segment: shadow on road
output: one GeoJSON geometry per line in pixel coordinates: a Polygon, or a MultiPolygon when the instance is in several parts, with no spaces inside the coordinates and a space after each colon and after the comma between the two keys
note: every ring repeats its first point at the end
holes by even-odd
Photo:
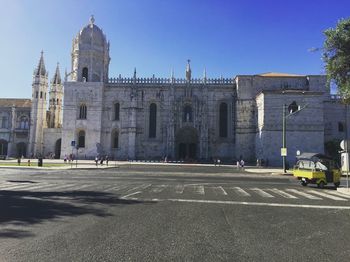
{"type": "MultiPolygon", "coordinates": [[[[115,205],[128,205],[146,203],[142,201],[121,199],[116,195],[102,192],[80,191],[52,192],[9,191],[0,191],[0,205],[1,209],[0,216],[0,226],[26,226],[64,217],[85,215],[88,214],[101,217],[111,216],[111,214],[105,211],[102,207],[94,207],[93,204],[115,205]]],[[[26,231],[4,228],[0,228],[0,238],[5,237],[14,237],[19,238],[32,236],[32,233],[26,231]]]]}

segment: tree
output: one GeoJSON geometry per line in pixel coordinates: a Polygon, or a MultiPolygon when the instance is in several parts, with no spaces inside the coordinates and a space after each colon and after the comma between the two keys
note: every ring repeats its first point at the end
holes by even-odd
{"type": "Polygon", "coordinates": [[[326,38],[324,44],[323,55],[323,59],[325,63],[327,76],[329,85],[334,84],[338,87],[338,93],[345,101],[348,105],[350,102],[350,18],[347,19],[341,19],[335,28],[331,28],[324,31],[325,36],[326,38]]]}

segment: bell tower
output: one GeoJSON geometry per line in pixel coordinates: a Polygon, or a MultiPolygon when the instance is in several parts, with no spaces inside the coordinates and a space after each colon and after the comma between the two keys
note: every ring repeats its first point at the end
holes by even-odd
{"type": "Polygon", "coordinates": [[[43,156],[43,129],[47,127],[46,122],[46,98],[48,87],[48,73],[45,68],[43,53],[42,51],[38,66],[34,71],[33,77],[32,90],[32,99],[30,128],[29,149],[30,155],[39,156],[43,156]]]}
{"type": "Polygon", "coordinates": [[[57,63],[55,74],[51,81],[51,86],[49,94],[49,105],[50,117],[48,125],[49,128],[60,128],[62,125],[62,107],[63,91],[63,87],[61,79],[59,67],[59,63],[57,63]]]}

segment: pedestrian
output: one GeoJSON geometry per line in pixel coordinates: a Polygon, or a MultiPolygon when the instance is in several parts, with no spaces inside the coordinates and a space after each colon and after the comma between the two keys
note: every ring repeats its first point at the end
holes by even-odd
{"type": "Polygon", "coordinates": [[[241,159],[240,163],[240,167],[241,167],[243,171],[244,169],[244,165],[245,163],[243,159],[241,159]]]}
{"type": "Polygon", "coordinates": [[[237,160],[236,165],[236,166],[239,171],[240,167],[240,162],[241,161],[237,160]]]}
{"type": "Polygon", "coordinates": [[[219,159],[217,159],[217,163],[219,167],[220,166],[221,160],[219,159]]]}
{"type": "Polygon", "coordinates": [[[65,155],[64,158],[64,162],[66,165],[67,161],[67,155],[65,155]]]}
{"type": "Polygon", "coordinates": [[[100,159],[100,165],[103,165],[104,157],[103,159],[103,155],[100,159]]]}
{"type": "Polygon", "coordinates": [[[98,157],[96,155],[95,160],[96,166],[98,166],[98,157]]]}
{"type": "Polygon", "coordinates": [[[27,162],[28,164],[29,167],[31,164],[31,162],[29,158],[27,162]]]}
{"type": "Polygon", "coordinates": [[[106,162],[107,167],[108,166],[109,156],[107,154],[105,158],[106,162]]]}
{"type": "Polygon", "coordinates": [[[20,167],[21,162],[21,158],[19,157],[18,156],[17,162],[20,167]]]}

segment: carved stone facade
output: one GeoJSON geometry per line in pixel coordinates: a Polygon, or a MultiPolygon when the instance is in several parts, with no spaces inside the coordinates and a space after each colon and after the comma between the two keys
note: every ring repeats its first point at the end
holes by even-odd
{"type": "MultiPolygon", "coordinates": [[[[296,75],[277,73],[269,73],[254,75],[241,75],[228,79],[220,78],[208,79],[205,70],[202,78],[193,78],[189,59],[186,68],[184,78],[175,78],[173,72],[169,78],[139,78],[135,69],[133,77],[129,78],[119,77],[109,79],[109,43],[102,31],[94,22],[93,17],[89,24],[83,28],[73,40],[72,55],[72,73],[66,74],[64,83],[61,83],[58,68],[51,82],[48,113],[46,109],[46,94],[48,89],[47,76],[42,57],[34,74],[31,107],[30,137],[27,141],[29,154],[46,155],[53,153],[57,157],[73,154],[80,159],[91,159],[109,154],[110,158],[127,159],[159,160],[165,157],[170,160],[196,161],[218,159],[231,162],[241,158],[254,164],[257,159],[263,159],[271,165],[281,165],[282,129],[282,119],[283,107],[292,105],[301,110],[294,114],[288,114],[287,119],[286,132],[288,153],[287,160],[290,164],[294,163],[297,150],[304,152],[323,152],[325,142],[335,139],[343,139],[349,130],[350,120],[347,129],[345,120],[349,117],[349,110],[340,103],[340,99],[330,95],[326,87],[326,77],[321,75],[296,75]]],[[[10,144],[11,138],[0,129],[0,138],[10,144]]],[[[0,114],[6,113],[11,114],[12,107],[2,110],[0,104],[0,114]]]]}

